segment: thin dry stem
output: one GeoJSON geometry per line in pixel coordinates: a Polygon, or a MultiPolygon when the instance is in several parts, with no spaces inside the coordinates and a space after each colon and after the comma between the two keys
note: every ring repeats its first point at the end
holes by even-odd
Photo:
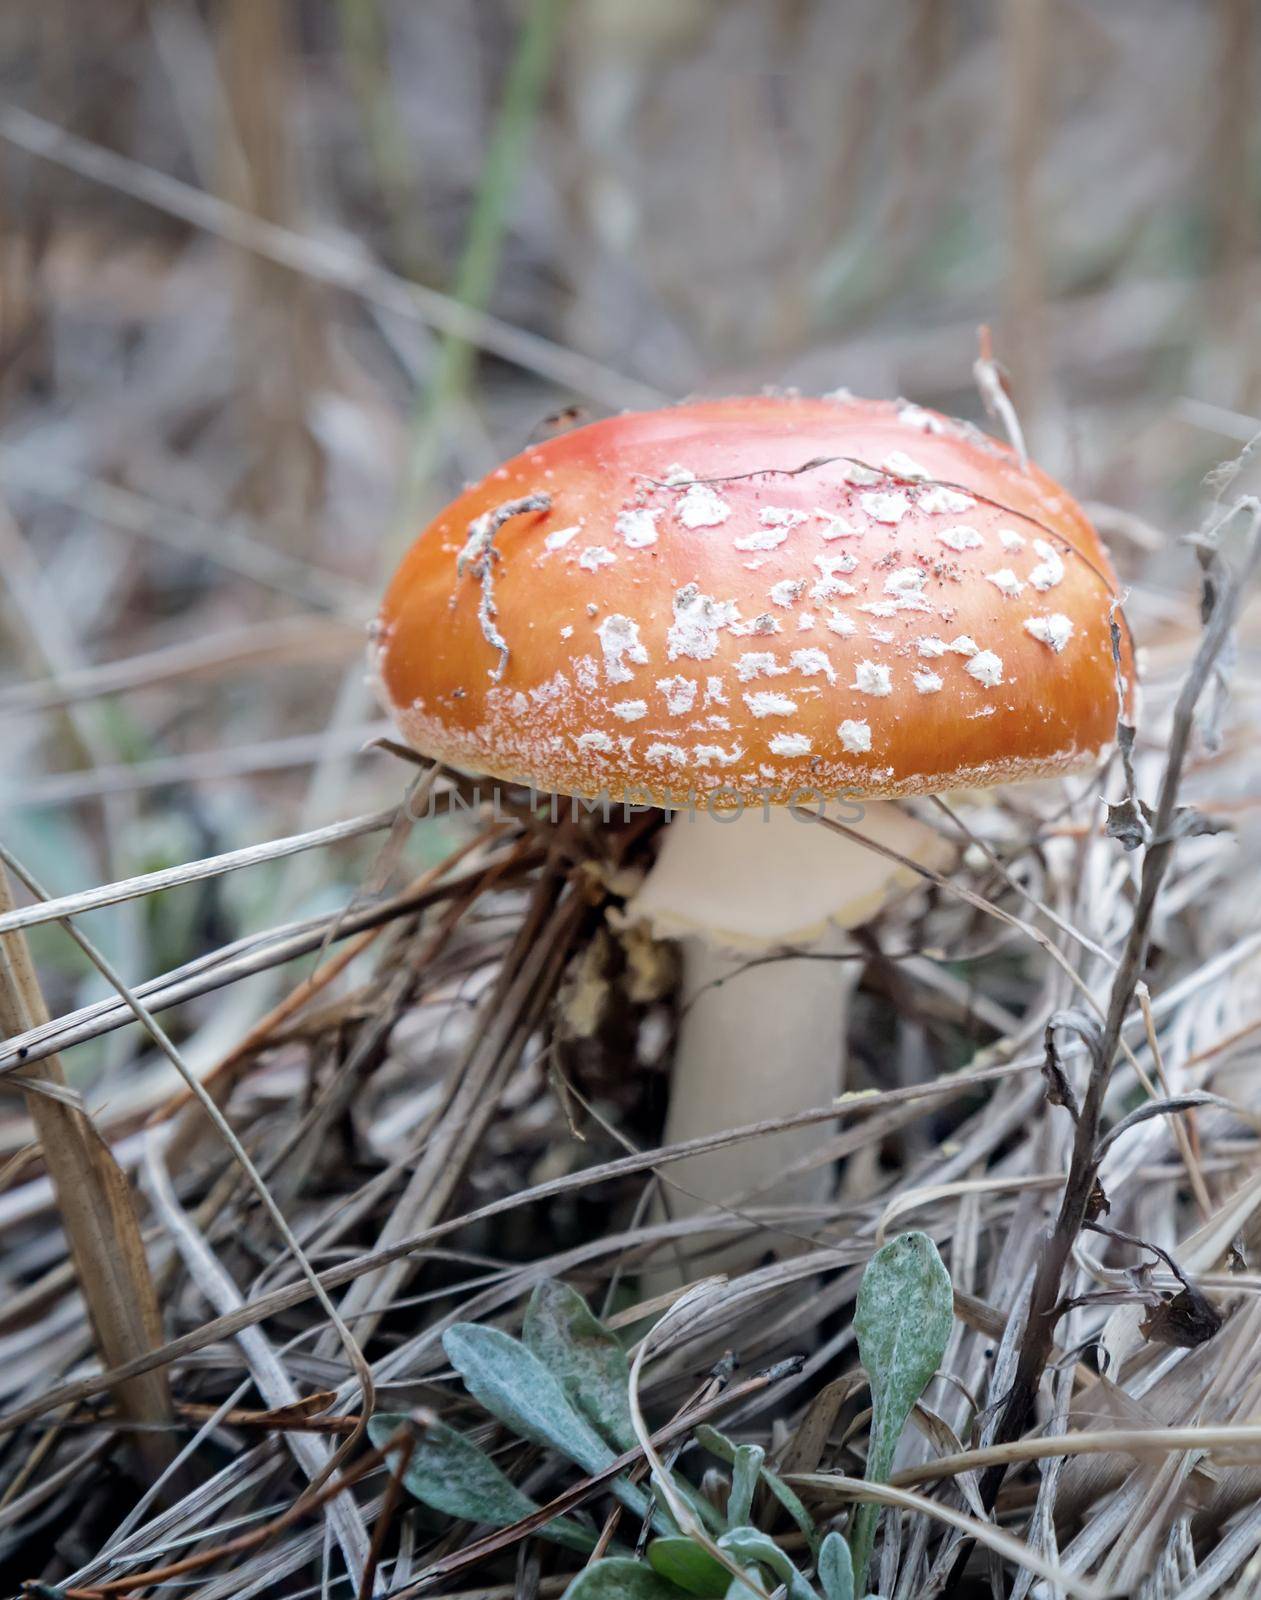
{"type": "MultiPolygon", "coordinates": [[[[86,1111],[33,1092],[25,1100],[53,1186],[79,1286],[86,1302],[105,1371],[146,1360],[162,1340],[162,1322],[131,1188],[108,1145],[102,1140],[86,1111]]],[[[111,1386],[121,1415],[137,1426],[136,1447],[150,1471],[161,1472],[172,1455],[170,1392],[164,1368],[156,1366],[111,1386]]],[[[0,1033],[15,1034],[48,1020],[43,996],[23,933],[0,933],[0,1033]]],[[[18,1078],[64,1086],[65,1078],[59,1055],[19,1070],[18,1078]]],[[[0,913],[13,905],[7,873],[0,866],[0,913]]]]}

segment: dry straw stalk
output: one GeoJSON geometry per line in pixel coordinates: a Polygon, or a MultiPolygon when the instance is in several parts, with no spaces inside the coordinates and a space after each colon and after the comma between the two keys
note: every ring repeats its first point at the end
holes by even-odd
{"type": "MultiPolygon", "coordinates": [[[[102,1365],[107,1370],[147,1354],[161,1342],[161,1319],[130,1186],[109,1148],[82,1107],[37,1090],[24,1096],[53,1186],[78,1281],[86,1302],[102,1365]]],[[[160,1368],[118,1382],[113,1393],[121,1415],[138,1428],[136,1447],[147,1470],[159,1474],[171,1458],[171,1404],[166,1372],[160,1368]]],[[[8,1037],[47,1022],[48,1013],[23,932],[0,934],[0,1032],[8,1037]]],[[[14,1074],[26,1082],[65,1088],[66,1079],[59,1055],[52,1054],[14,1074]]],[[[7,875],[0,869],[0,914],[13,908],[7,875]]]]}

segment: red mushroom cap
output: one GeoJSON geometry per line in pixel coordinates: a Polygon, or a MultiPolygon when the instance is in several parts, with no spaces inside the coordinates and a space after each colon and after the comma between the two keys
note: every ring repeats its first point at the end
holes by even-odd
{"type": "MultiPolygon", "coordinates": [[[[698,403],[600,421],[526,450],[462,494],[418,537],[389,587],[374,632],[375,665],[389,711],[415,748],[455,767],[562,793],[677,804],[718,791],[716,803],[795,794],[897,796],[1063,773],[1095,762],[1114,737],[1119,697],[1110,633],[1119,593],[1105,550],[1079,506],[1047,476],[971,426],[904,403],[760,396],[698,403]]],[[[1122,664],[1127,696],[1134,669],[1123,627],[1122,664]]]]}

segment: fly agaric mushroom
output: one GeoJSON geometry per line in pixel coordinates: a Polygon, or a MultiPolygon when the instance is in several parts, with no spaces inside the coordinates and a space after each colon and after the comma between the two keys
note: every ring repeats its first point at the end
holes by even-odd
{"type": "MultiPolygon", "coordinates": [[[[923,863],[940,847],[936,835],[887,800],[1069,773],[1097,761],[1114,736],[1119,700],[1110,628],[1118,589],[1104,549],[1078,505],[1048,477],[975,428],[901,402],[763,397],[703,402],[600,421],[530,448],[460,495],[415,542],[388,590],[374,633],[375,668],[387,707],[411,745],[448,765],[548,791],[679,809],[632,909],[683,941],[683,1005],[666,1136],[672,1142],[830,1102],[839,1089],[851,963],[792,957],[749,967],[734,951],[815,944],[811,955],[835,950],[835,931],[868,919],[911,874],[792,810],[843,796],[862,803],[860,830],[923,863]]],[[[731,1199],[772,1181],[828,1137],[823,1124],[725,1148],[670,1169],[683,1188],[706,1200],[731,1199]]],[[[789,1191],[796,1201],[819,1194],[817,1174],[789,1191]]]]}

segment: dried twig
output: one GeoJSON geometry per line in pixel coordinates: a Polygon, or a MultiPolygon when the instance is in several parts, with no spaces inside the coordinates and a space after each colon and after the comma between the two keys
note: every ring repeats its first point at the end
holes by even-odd
{"type": "MultiPolygon", "coordinates": [[[[337,941],[380,928],[448,898],[459,898],[485,876],[480,868],[438,887],[407,891],[375,906],[291,924],[266,934],[248,936],[176,970],[135,986],[135,993],[156,1013],[261,971],[265,971],[324,948],[330,937],[337,941]]],[[[100,1036],[135,1020],[125,1002],[118,998],[100,1001],[11,1037],[0,1046],[0,1073],[8,1073],[53,1052],[100,1036]]],[[[518,863],[522,872],[538,865],[539,852],[527,852],[518,863]]]]}
{"type": "MultiPolygon", "coordinates": [[[[1168,756],[1140,877],[1137,904],[1118,970],[1113,981],[1103,1028],[1090,1045],[1091,1066],[1076,1125],[1070,1165],[1057,1219],[1039,1262],[1015,1376],[993,1442],[1004,1445],[1020,1436],[1032,1415],[1037,1389],[1049,1354],[1065,1267],[1088,1213],[1098,1177],[1098,1147],[1104,1098],[1111,1076],[1125,1020],[1145,968],[1157,900],[1178,839],[1177,807],[1180,784],[1191,742],[1197,705],[1235,626],[1244,593],[1261,559],[1261,507],[1245,504],[1235,509],[1246,511],[1252,520],[1248,543],[1238,571],[1231,575],[1214,552],[1208,557],[1214,597],[1202,642],[1179,692],[1168,742],[1168,756]]],[[[986,1507],[994,1505],[1005,1468],[992,1466],[981,1482],[986,1507]]]]}
{"type": "Polygon", "coordinates": [[[391,827],[397,811],[392,807],[290,837],[251,846],[87,890],[76,894],[50,899],[20,908],[7,907],[0,917],[0,934],[67,918],[92,910],[283,858],[308,850],[319,849],[391,827]]]}

